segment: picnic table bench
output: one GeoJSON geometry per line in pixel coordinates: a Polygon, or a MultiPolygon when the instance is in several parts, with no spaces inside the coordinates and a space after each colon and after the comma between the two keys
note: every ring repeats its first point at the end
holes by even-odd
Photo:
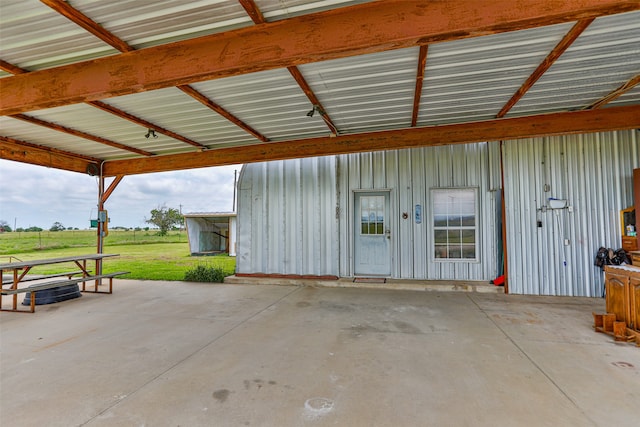
{"type": "Polygon", "coordinates": [[[124,271],[104,274],[101,273],[102,260],[108,257],[117,256],[117,254],[91,254],[76,256],[15,262],[0,265],[0,276],[6,271],[12,271],[12,280],[3,280],[3,287],[0,293],[0,311],[27,312],[35,312],[36,292],[48,289],[52,289],[82,283],[82,292],[105,293],[111,294],[113,290],[113,278],[128,273],[124,271]],[[74,262],[80,269],[80,271],[53,274],[35,277],[25,276],[34,266],[74,262]],[[30,310],[18,310],[17,297],[21,293],[30,293],[30,310]],[[13,296],[13,304],[11,309],[2,308],[2,296],[13,296]],[[44,280],[46,281],[24,288],[18,287],[21,283],[35,280],[44,280]],[[109,286],[108,291],[100,291],[98,286],[102,284],[102,279],[109,279],[109,286]],[[95,272],[91,273],[87,268],[87,261],[95,261],[95,272]],[[95,282],[94,290],[86,290],[86,284],[89,280],[95,282]],[[68,275],[67,280],[48,280],[68,275]],[[72,277],[82,273],[82,277],[72,277]],[[11,285],[5,289],[4,285],[11,285]]]}

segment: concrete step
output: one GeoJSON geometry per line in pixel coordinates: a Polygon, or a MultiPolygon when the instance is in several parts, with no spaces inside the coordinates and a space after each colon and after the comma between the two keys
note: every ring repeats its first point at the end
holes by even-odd
{"type": "Polygon", "coordinates": [[[462,292],[495,293],[504,294],[504,287],[491,284],[485,281],[410,280],[406,279],[378,278],[342,278],[335,280],[304,278],[298,278],[294,276],[280,277],[258,276],[232,276],[225,277],[224,284],[257,284],[291,286],[329,287],[406,290],[423,291],[462,292]]]}

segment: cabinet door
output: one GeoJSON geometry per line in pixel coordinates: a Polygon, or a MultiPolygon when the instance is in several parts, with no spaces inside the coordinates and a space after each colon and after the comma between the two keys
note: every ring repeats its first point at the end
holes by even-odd
{"type": "Polygon", "coordinates": [[[629,286],[630,312],[630,318],[627,327],[640,331],[640,277],[631,277],[629,286]]]}
{"type": "Polygon", "coordinates": [[[629,308],[628,301],[629,296],[628,289],[628,285],[629,277],[624,275],[619,275],[610,273],[606,273],[605,279],[606,295],[606,309],[607,313],[611,313],[616,315],[616,320],[628,322],[629,318],[628,309],[629,308]]]}

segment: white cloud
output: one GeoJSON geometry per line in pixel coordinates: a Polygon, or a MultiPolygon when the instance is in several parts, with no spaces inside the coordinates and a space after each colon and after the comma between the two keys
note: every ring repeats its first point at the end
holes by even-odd
{"type": "MultiPolygon", "coordinates": [[[[0,194],[0,219],[8,222],[10,226],[24,227],[37,226],[47,229],[57,220],[67,227],[88,228],[89,220],[96,217],[98,188],[97,178],[86,175],[4,160],[0,160],[0,180],[2,187],[0,194]]],[[[240,171],[242,165],[234,165],[173,172],[125,176],[106,203],[112,226],[145,226],[144,221],[152,209],[163,205],[182,210],[183,213],[200,212],[232,211],[234,170],[240,171]]]]}

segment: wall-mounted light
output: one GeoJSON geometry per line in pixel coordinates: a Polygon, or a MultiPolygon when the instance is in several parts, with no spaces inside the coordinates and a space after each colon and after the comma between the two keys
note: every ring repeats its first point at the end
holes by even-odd
{"type": "Polygon", "coordinates": [[[148,132],[144,135],[146,136],[144,137],[148,139],[149,137],[158,138],[158,137],[153,129],[148,129],[148,132]]]}

